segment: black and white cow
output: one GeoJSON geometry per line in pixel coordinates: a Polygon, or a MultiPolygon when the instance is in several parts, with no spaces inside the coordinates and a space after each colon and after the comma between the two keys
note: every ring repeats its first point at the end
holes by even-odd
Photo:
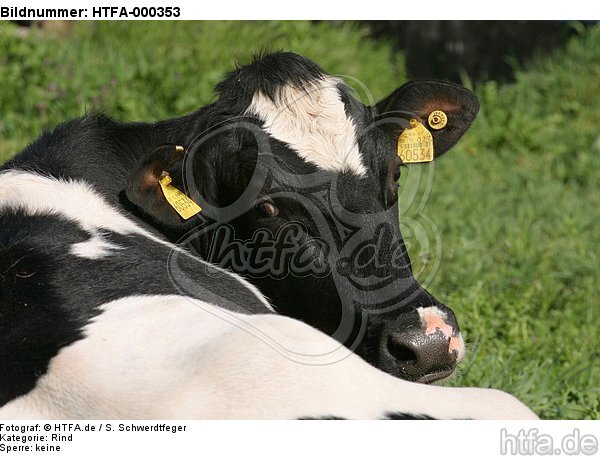
{"type": "Polygon", "coordinates": [[[536,418],[530,410],[513,397],[500,391],[471,388],[447,388],[404,381],[378,370],[332,338],[298,320],[276,314],[258,290],[242,278],[206,262],[158,236],[132,220],[84,181],[43,176],[36,172],[12,169],[0,173],[0,419],[215,418],[536,418]],[[173,275],[194,278],[185,297],[172,279],[173,275]]]}
{"type": "Polygon", "coordinates": [[[27,170],[58,178],[87,182],[113,206],[122,208],[154,231],[217,264],[244,275],[266,295],[278,313],[304,321],[344,343],[370,363],[396,376],[425,383],[449,376],[464,353],[464,344],[454,313],[421,287],[414,277],[399,227],[397,204],[397,183],[401,161],[396,152],[396,139],[411,118],[420,120],[432,134],[436,158],[449,149],[469,127],[478,110],[477,96],[462,87],[442,82],[428,81],[405,84],[382,101],[369,107],[356,100],[340,79],[329,75],[314,63],[293,53],[276,53],[263,56],[231,73],[217,88],[218,100],[187,116],[155,123],[120,123],[98,114],[68,122],[43,135],[1,169],[27,170]],[[167,171],[175,187],[185,191],[203,208],[201,213],[185,221],[167,204],[158,181],[167,171]],[[448,121],[444,129],[432,129],[425,120],[433,110],[444,110],[448,121]],[[282,246],[300,259],[296,268],[278,256],[282,246]],[[266,243],[275,246],[270,258],[257,259],[256,253],[266,243]],[[185,147],[185,154],[175,154],[175,144],[185,147]],[[243,245],[242,254],[231,246],[243,245]]]}

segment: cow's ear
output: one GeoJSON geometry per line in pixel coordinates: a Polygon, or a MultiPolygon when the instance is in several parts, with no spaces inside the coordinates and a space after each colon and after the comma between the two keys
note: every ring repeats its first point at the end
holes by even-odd
{"type": "Polygon", "coordinates": [[[417,119],[431,134],[433,138],[434,158],[438,158],[452,147],[468,129],[474,120],[479,110],[479,102],[477,96],[471,91],[461,86],[452,83],[440,81],[415,81],[403,85],[372,107],[379,125],[397,140],[401,133],[409,126],[410,119],[417,119]]]}
{"type": "Polygon", "coordinates": [[[203,216],[192,206],[198,204],[193,196],[187,195],[184,188],[183,175],[184,152],[182,146],[166,145],[154,150],[139,160],[129,178],[125,194],[127,200],[139,211],[164,227],[171,229],[181,229],[198,222],[198,218],[203,216]]]}

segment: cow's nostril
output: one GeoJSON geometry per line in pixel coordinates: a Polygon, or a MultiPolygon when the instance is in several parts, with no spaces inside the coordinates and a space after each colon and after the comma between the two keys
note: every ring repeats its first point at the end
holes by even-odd
{"type": "Polygon", "coordinates": [[[428,383],[446,377],[452,373],[456,365],[457,359],[455,352],[449,350],[451,339],[440,331],[428,335],[421,328],[402,332],[385,332],[381,341],[380,367],[393,374],[409,380],[428,383]]]}
{"type": "Polygon", "coordinates": [[[400,362],[416,364],[418,360],[417,354],[413,348],[407,344],[402,341],[398,340],[394,337],[390,336],[387,341],[387,350],[396,360],[400,362]]]}

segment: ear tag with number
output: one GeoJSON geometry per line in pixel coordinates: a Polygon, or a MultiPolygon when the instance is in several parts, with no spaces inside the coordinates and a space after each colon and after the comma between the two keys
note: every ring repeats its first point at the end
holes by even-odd
{"type": "Polygon", "coordinates": [[[172,178],[165,172],[159,181],[162,191],[167,201],[184,220],[187,220],[191,217],[199,213],[202,209],[196,203],[181,191],[171,185],[172,178]]]}
{"type": "Polygon", "coordinates": [[[397,153],[404,163],[416,163],[431,162],[433,159],[433,138],[430,132],[416,119],[410,119],[410,126],[402,132],[398,138],[397,147],[397,153]]]}

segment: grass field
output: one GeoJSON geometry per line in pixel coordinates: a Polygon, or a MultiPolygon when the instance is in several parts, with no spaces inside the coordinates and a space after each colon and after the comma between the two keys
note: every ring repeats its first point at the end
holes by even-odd
{"type": "MultiPolygon", "coordinates": [[[[471,131],[452,152],[435,164],[434,188],[422,212],[433,221],[442,238],[441,265],[428,289],[454,309],[469,343],[469,356],[451,384],[496,387],[517,395],[544,418],[600,418],[599,246],[600,94],[600,27],[582,32],[564,48],[520,71],[514,84],[500,86],[490,81],[476,87],[483,108],[471,131]]],[[[238,61],[248,61],[252,53],[265,48],[282,48],[306,54],[333,73],[349,75],[364,83],[377,99],[405,80],[403,59],[385,43],[370,41],[361,27],[299,22],[273,23],[84,23],[59,34],[33,30],[25,37],[11,24],[0,22],[0,161],[4,161],[38,136],[42,129],[90,110],[103,110],[123,120],[150,120],[183,114],[211,100],[211,87],[238,61]]],[[[431,259],[427,254],[413,252],[417,270],[431,259]]],[[[407,219],[416,216],[409,210],[404,215],[407,219]]]]}

